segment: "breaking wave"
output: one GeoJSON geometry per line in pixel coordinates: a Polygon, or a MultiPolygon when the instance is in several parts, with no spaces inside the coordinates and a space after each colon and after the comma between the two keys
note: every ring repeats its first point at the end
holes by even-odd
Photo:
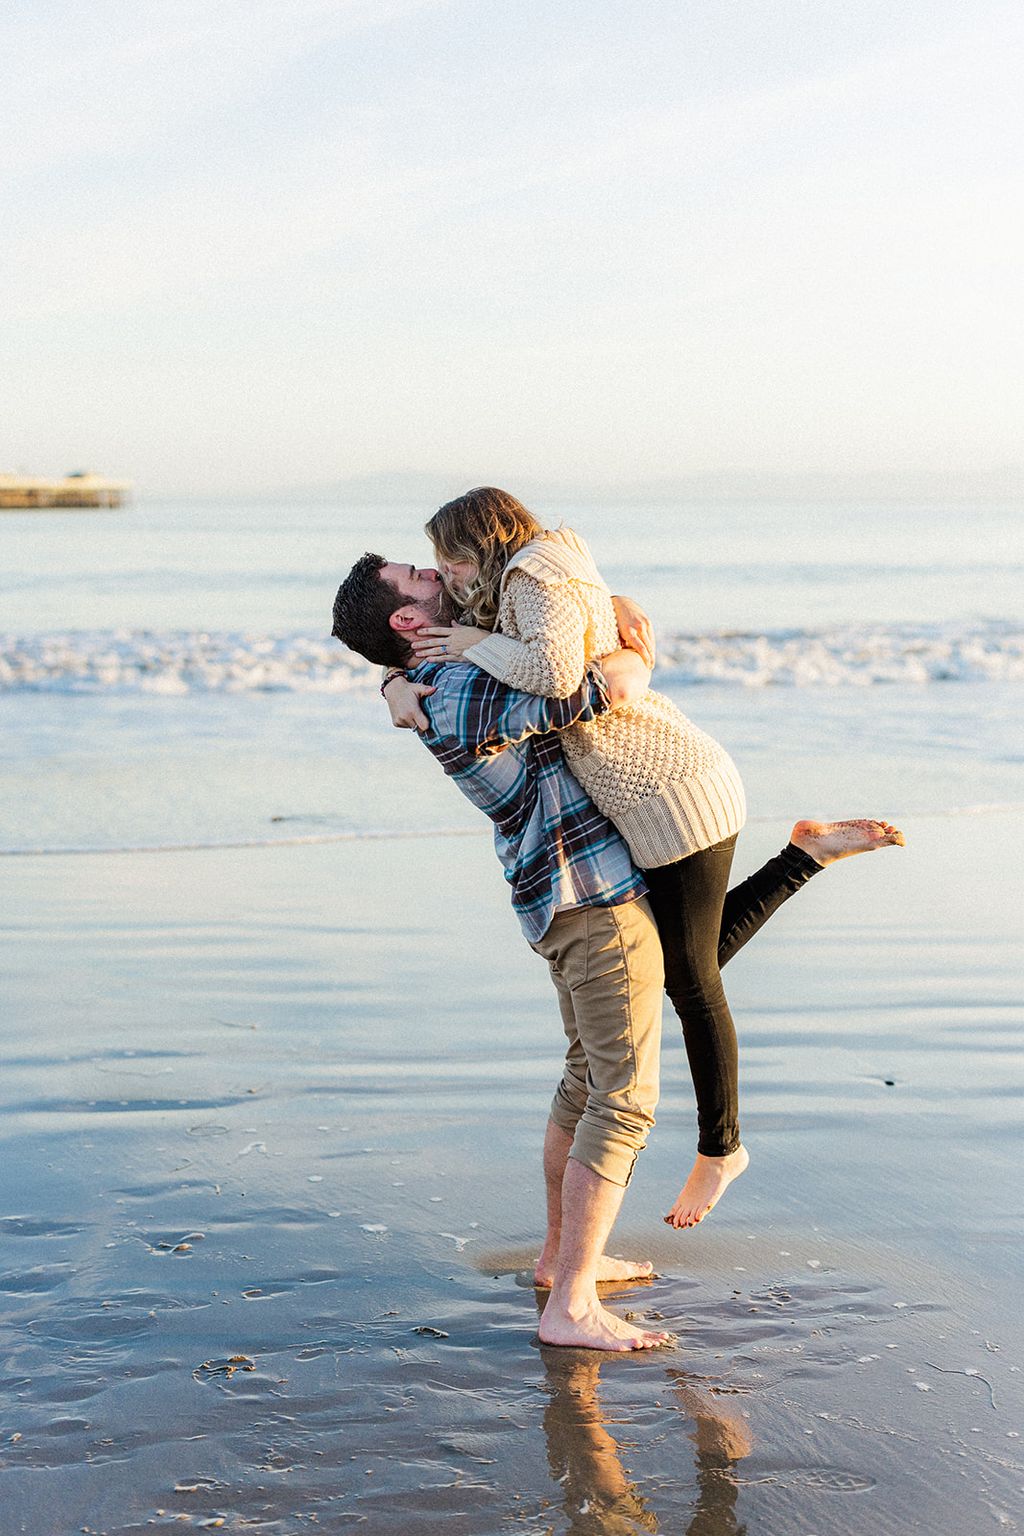
{"type": "MultiPolygon", "coordinates": [[[[375,687],[380,671],[329,639],[306,633],[270,635],[236,632],[158,632],[117,630],[0,637],[0,692],[27,692],[180,694],[265,691],[341,693],[375,687]]],[[[825,629],[766,632],[667,632],[659,636],[659,665],[654,684],[823,687],[1024,680],[1024,625],[1003,620],[966,624],[846,626],[825,629]]]]}

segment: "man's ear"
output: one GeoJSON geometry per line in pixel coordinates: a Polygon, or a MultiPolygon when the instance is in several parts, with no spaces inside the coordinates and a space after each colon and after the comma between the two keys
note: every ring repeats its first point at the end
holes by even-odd
{"type": "Polygon", "coordinates": [[[394,630],[400,633],[407,633],[421,627],[423,622],[423,615],[414,605],[407,605],[392,612],[389,617],[389,626],[394,630]]]}

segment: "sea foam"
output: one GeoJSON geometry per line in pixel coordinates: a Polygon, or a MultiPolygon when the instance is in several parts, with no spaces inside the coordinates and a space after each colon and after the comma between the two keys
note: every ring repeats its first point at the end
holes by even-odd
{"type": "MultiPolygon", "coordinates": [[[[242,632],[156,632],[119,630],[70,632],[0,637],[0,691],[175,694],[266,691],[341,693],[375,687],[380,671],[328,638],[306,633],[271,635],[242,632]]],[[[989,620],[970,624],[856,626],[767,632],[667,632],[660,635],[656,683],[737,685],[753,689],[774,686],[827,687],[1024,680],[1024,625],[989,620]]]]}

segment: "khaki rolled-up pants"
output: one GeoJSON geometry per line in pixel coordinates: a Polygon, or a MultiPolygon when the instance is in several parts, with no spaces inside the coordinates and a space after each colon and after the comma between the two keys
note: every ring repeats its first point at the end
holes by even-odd
{"type": "Polygon", "coordinates": [[[610,906],[584,906],[557,913],[543,938],[532,946],[548,963],[557,992],[568,1045],[563,1075],[551,1105],[551,1119],[574,1138],[569,1154],[615,1185],[627,1186],[638,1154],[652,1128],[658,1096],[660,1044],[664,981],[662,948],[649,904],[644,898],[610,906]]]}

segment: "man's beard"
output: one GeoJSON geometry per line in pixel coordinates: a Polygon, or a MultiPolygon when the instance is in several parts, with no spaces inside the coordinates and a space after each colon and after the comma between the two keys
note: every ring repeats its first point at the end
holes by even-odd
{"type": "Polygon", "coordinates": [[[439,586],[436,609],[431,622],[439,625],[450,626],[456,622],[457,611],[455,603],[448,591],[443,586],[439,586]]]}

